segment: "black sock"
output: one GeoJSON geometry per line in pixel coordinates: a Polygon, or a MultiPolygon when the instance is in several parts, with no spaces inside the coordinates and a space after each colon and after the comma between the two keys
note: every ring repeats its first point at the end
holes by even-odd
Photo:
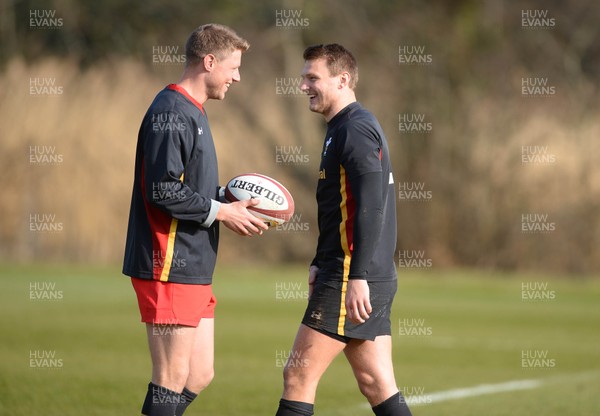
{"type": "Polygon", "coordinates": [[[314,415],[313,411],[314,405],[310,403],[301,402],[297,401],[292,401],[284,399],[280,399],[279,406],[276,416],[310,416],[314,415]]]}
{"type": "Polygon", "coordinates": [[[181,401],[181,394],[150,382],[148,386],[148,390],[142,409],[141,414],[148,416],[174,416],[176,408],[181,401]]]}
{"type": "Polygon", "coordinates": [[[175,416],[182,416],[184,412],[189,405],[197,396],[197,394],[192,392],[186,388],[184,388],[182,393],[181,394],[181,401],[177,406],[175,414],[175,416]]]}
{"type": "Polygon", "coordinates": [[[400,392],[398,392],[392,396],[381,403],[371,408],[376,416],[413,416],[409,409],[404,398],[400,392]]]}

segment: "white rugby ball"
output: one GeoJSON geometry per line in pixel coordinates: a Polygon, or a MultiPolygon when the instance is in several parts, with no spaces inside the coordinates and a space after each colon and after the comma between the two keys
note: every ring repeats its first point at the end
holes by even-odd
{"type": "Polygon", "coordinates": [[[294,212],[294,201],[292,196],[288,190],[280,183],[274,179],[267,176],[255,173],[247,173],[232,178],[227,184],[225,188],[225,198],[228,202],[232,202],[250,199],[259,199],[259,204],[247,208],[255,216],[264,220],[271,226],[280,225],[290,220],[294,212]]]}

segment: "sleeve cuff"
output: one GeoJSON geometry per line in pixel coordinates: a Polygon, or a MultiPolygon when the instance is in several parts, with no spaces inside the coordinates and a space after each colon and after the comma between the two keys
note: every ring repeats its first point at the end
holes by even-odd
{"type": "Polygon", "coordinates": [[[212,225],[216,218],[218,212],[220,208],[221,202],[211,199],[211,207],[208,215],[206,219],[202,224],[201,222],[201,226],[208,228],[212,225]]]}
{"type": "Polygon", "coordinates": [[[367,280],[367,273],[363,273],[365,274],[349,274],[348,279],[351,280],[367,280]]]}
{"type": "Polygon", "coordinates": [[[226,203],[228,202],[226,198],[225,197],[225,187],[220,186],[218,190],[218,201],[222,203],[226,203]]]}

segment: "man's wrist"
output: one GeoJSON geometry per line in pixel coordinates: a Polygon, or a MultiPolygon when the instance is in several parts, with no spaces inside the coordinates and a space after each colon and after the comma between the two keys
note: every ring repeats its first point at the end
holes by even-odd
{"type": "Polygon", "coordinates": [[[217,215],[219,211],[221,206],[220,202],[215,200],[211,200],[211,207],[208,215],[205,221],[201,225],[204,227],[209,228],[217,218],[217,215]]]}

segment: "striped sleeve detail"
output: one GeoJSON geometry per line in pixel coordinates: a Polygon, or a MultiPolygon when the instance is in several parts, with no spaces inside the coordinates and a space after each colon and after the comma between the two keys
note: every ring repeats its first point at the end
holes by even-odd
{"type": "Polygon", "coordinates": [[[173,258],[175,241],[176,235],[177,230],[178,220],[172,217],[170,225],[169,232],[167,239],[166,249],[164,255],[164,261],[162,265],[162,270],[160,276],[160,281],[165,282],[169,280],[169,275],[171,268],[173,258]]]}
{"type": "MultiPolygon", "coordinates": [[[[144,166],[142,162],[141,175],[141,185],[146,213],[150,227],[152,242],[152,271],[153,279],[163,281],[168,281],[172,263],[178,222],[178,220],[170,216],[148,202],[147,197],[144,175],[144,166]]],[[[183,182],[183,173],[180,178],[183,182]]]]}
{"type": "Polygon", "coordinates": [[[343,277],[340,304],[340,308],[337,334],[344,336],[344,329],[346,318],[346,311],[345,302],[353,245],[353,222],[354,218],[353,199],[350,189],[349,182],[347,178],[345,169],[340,164],[340,193],[341,197],[340,208],[341,213],[340,232],[340,243],[344,254],[343,269],[343,277]]]}
{"type": "MultiPolygon", "coordinates": [[[[171,218],[168,237],[167,242],[162,271],[160,278],[161,281],[165,282],[169,280],[169,276],[171,269],[172,262],[174,254],[174,249],[177,230],[178,220],[174,218],[171,218]]],[[[180,181],[183,182],[184,178],[183,172],[180,177],[180,181]]]]}

